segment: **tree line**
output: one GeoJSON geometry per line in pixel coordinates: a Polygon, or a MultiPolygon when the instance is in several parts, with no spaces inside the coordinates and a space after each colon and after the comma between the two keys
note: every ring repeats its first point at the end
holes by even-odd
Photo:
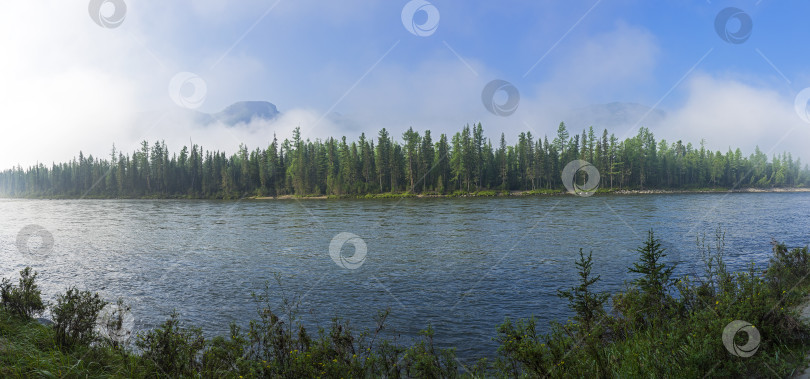
{"type": "Polygon", "coordinates": [[[53,164],[49,167],[41,163],[27,168],[17,167],[0,172],[0,194],[9,197],[154,197],[239,198],[245,196],[312,195],[351,196],[384,193],[442,194],[491,190],[527,191],[564,189],[561,173],[567,163],[580,158],[591,163],[600,171],[600,189],[689,189],[713,187],[732,188],[757,187],[761,188],[805,186],[810,183],[810,170],[787,152],[770,158],[758,148],[746,158],[739,148],[725,152],[707,150],[704,140],[696,147],[692,143],[657,141],[649,129],[642,127],[636,136],[620,140],[605,129],[599,137],[592,127],[572,136],[564,123],[560,123],[555,137],[536,138],[529,132],[520,133],[514,145],[508,145],[503,132],[497,144],[484,136],[483,127],[479,124],[465,127],[451,136],[442,133],[436,142],[428,129],[422,134],[409,128],[398,141],[384,128],[372,139],[362,133],[357,141],[348,142],[346,138],[302,139],[299,128],[295,129],[292,138],[279,142],[275,137],[268,147],[249,150],[243,143],[236,154],[206,150],[196,144],[171,154],[164,141],[141,142],[140,148],[128,154],[113,147],[108,160],[81,153],[71,161],[53,164]]]}

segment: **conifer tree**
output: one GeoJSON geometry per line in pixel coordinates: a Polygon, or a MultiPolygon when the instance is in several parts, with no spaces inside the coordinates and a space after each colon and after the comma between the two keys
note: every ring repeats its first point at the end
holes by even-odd
{"type": "Polygon", "coordinates": [[[666,257],[665,250],[661,246],[660,240],[655,238],[653,230],[648,230],[648,237],[643,246],[639,247],[636,251],[640,254],[638,262],[634,263],[629,269],[630,273],[642,274],[641,276],[633,280],[632,284],[636,285],[641,291],[643,296],[643,300],[647,307],[653,310],[659,310],[663,306],[666,299],[668,288],[671,283],[671,276],[675,266],[666,264],[661,261],[666,257]]]}
{"type": "Polygon", "coordinates": [[[576,324],[576,336],[583,344],[592,358],[596,361],[600,377],[607,377],[607,371],[604,365],[601,349],[601,337],[604,332],[602,321],[605,316],[604,305],[610,295],[606,293],[595,292],[591,287],[599,281],[600,276],[592,276],[591,272],[593,267],[592,252],[586,257],[580,248],[579,255],[579,260],[575,262],[578,269],[579,285],[566,290],[558,290],[558,296],[568,300],[568,307],[575,312],[574,320],[576,324]]]}

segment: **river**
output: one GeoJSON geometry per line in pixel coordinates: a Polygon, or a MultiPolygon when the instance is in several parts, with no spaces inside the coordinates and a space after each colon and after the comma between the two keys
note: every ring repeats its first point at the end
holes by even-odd
{"type": "Polygon", "coordinates": [[[707,243],[714,244],[714,232],[720,226],[725,231],[726,261],[732,270],[741,270],[751,261],[761,267],[768,262],[773,237],[792,246],[805,246],[810,240],[810,193],[757,193],[699,194],[617,195],[431,199],[215,201],[178,200],[0,200],[0,275],[9,279],[27,264],[39,271],[44,298],[51,300],[70,285],[99,292],[107,300],[123,297],[131,306],[136,331],[156,326],[175,308],[183,320],[202,328],[207,337],[226,333],[231,320],[243,325],[256,317],[256,306],[250,296],[269,280],[276,305],[282,295],[273,275],[278,274],[289,298],[299,298],[301,315],[311,331],[338,316],[349,320],[358,329],[372,327],[376,311],[391,308],[386,337],[406,340],[431,323],[439,346],[456,346],[462,360],[496,355],[496,326],[506,318],[537,316],[543,331],[551,320],[563,321],[571,315],[555,291],[577,284],[574,260],[580,248],[592,252],[601,291],[618,291],[633,277],[626,270],[638,256],[635,252],[651,227],[668,250],[667,262],[678,264],[676,275],[701,273],[701,266],[695,238],[706,233],[707,243]],[[20,250],[21,230],[42,231],[20,250]],[[349,240],[342,248],[343,261],[336,254],[342,236],[349,240]]]}

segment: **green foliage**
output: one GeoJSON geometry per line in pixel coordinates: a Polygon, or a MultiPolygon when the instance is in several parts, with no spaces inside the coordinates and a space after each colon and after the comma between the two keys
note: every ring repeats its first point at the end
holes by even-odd
{"type": "Polygon", "coordinates": [[[639,254],[639,260],[628,269],[630,273],[640,274],[641,276],[630,282],[638,288],[642,304],[648,314],[653,315],[659,314],[667,302],[668,291],[671,283],[671,277],[675,266],[666,264],[661,260],[666,257],[665,249],[661,248],[660,240],[655,238],[653,230],[649,230],[643,245],[636,250],[639,254]]]}
{"type": "Polygon", "coordinates": [[[136,345],[142,352],[142,356],[154,365],[157,370],[155,374],[172,377],[191,375],[199,368],[197,356],[204,348],[205,341],[199,328],[184,328],[180,326],[179,316],[176,312],[172,312],[169,318],[162,325],[139,336],[136,345]]]}
{"type": "Polygon", "coordinates": [[[592,276],[591,271],[593,267],[592,252],[586,257],[580,248],[579,255],[579,260],[575,262],[580,280],[579,285],[570,289],[558,291],[558,296],[569,300],[569,308],[575,312],[574,320],[583,326],[582,334],[589,333],[597,322],[604,314],[603,306],[609,296],[608,294],[594,292],[591,288],[595,283],[599,281],[600,276],[592,276]]]}
{"type": "Polygon", "coordinates": [[[596,363],[600,377],[606,377],[607,374],[601,350],[603,330],[602,321],[605,316],[604,305],[610,294],[594,292],[591,287],[599,281],[600,277],[591,275],[593,265],[592,252],[586,257],[580,248],[579,255],[579,260],[575,262],[580,280],[579,285],[570,289],[558,291],[558,296],[567,299],[569,308],[575,312],[574,321],[576,322],[574,327],[575,333],[573,337],[577,338],[586,348],[596,363]]]}
{"type": "MultiPolygon", "coordinates": [[[[590,258],[581,254],[577,264],[580,274],[580,285],[563,292],[575,314],[574,320],[565,325],[553,324],[547,335],[537,333],[534,319],[512,321],[507,319],[498,329],[499,358],[495,366],[499,374],[512,377],[745,377],[788,376],[803,362],[810,336],[808,326],[798,320],[793,308],[803,301],[810,288],[802,279],[810,270],[807,248],[789,249],[780,244],[774,244],[774,254],[768,269],[763,273],[752,264],[746,272],[728,273],[723,262],[723,232],[718,230],[714,249],[698,244],[704,259],[706,273],[699,280],[687,276],[674,281],[674,289],[679,296],[671,297],[671,268],[660,261],[665,255],[652,231],[639,249],[640,259],[632,268],[645,280],[637,280],[623,292],[613,297],[613,317],[604,317],[598,327],[585,327],[589,322],[593,325],[586,288],[588,283],[595,283],[588,270],[592,265],[590,258]],[[756,354],[747,358],[732,356],[721,343],[721,332],[732,320],[745,320],[754,324],[762,339],[756,354]]],[[[738,345],[746,343],[744,332],[736,335],[738,345]]]]}
{"type": "Polygon", "coordinates": [[[550,347],[546,347],[546,343],[543,343],[543,336],[537,332],[536,319],[533,317],[527,320],[521,319],[514,323],[508,318],[497,329],[498,335],[495,340],[499,343],[498,352],[500,356],[497,365],[502,372],[506,372],[515,377],[525,374],[538,377],[548,377],[555,360],[552,356],[550,347]]]}
{"type": "Polygon", "coordinates": [[[99,313],[108,304],[97,295],[87,291],[80,291],[74,287],[70,287],[64,294],[57,295],[56,303],[51,310],[57,342],[62,346],[87,345],[97,340],[96,323],[99,313]]]}
{"type": "Polygon", "coordinates": [[[591,162],[601,174],[599,192],[632,189],[676,189],[683,190],[752,187],[800,187],[810,185],[810,169],[785,152],[770,159],[758,149],[746,158],[739,149],[725,152],[707,150],[701,142],[699,149],[690,143],[657,141],[648,128],[640,128],[639,133],[622,141],[604,129],[600,140],[593,129],[572,136],[563,122],[550,144],[547,137],[537,138],[528,132],[518,134],[515,145],[508,145],[502,133],[499,145],[484,137],[483,126],[479,123],[451,135],[441,134],[435,143],[428,129],[422,134],[409,128],[398,142],[383,128],[375,140],[362,134],[357,141],[349,142],[346,137],[303,140],[299,128],[294,131],[292,140],[272,141],[267,147],[250,150],[243,144],[232,156],[218,151],[204,151],[201,146],[182,147],[178,155],[170,153],[164,142],[142,142],[140,149],[127,154],[113,147],[108,159],[79,154],[77,159],[47,167],[43,163],[28,168],[16,167],[0,172],[0,194],[7,197],[110,198],[205,198],[238,199],[249,196],[275,196],[279,195],[353,197],[369,194],[432,193],[464,195],[477,192],[489,195],[490,191],[528,191],[532,193],[553,193],[565,190],[560,174],[567,163],[579,158],[591,162]]]}
{"type": "Polygon", "coordinates": [[[773,255],[770,260],[768,268],[766,272],[768,278],[773,287],[772,289],[777,292],[790,290],[793,287],[798,284],[810,274],[810,254],[808,254],[808,247],[789,249],[786,245],[773,241],[773,255]]]}
{"type": "Polygon", "coordinates": [[[494,190],[487,190],[485,191],[478,191],[474,193],[474,196],[479,197],[491,197],[498,196],[499,192],[494,190]]]}
{"type": "Polygon", "coordinates": [[[406,351],[403,357],[403,369],[405,377],[440,378],[453,378],[458,376],[458,367],[455,358],[455,349],[436,349],[433,342],[434,331],[431,325],[428,325],[427,329],[420,331],[421,340],[419,341],[406,351]]]}
{"type": "Polygon", "coordinates": [[[41,313],[46,307],[41,298],[41,292],[36,284],[37,272],[33,272],[29,266],[20,271],[19,285],[15,286],[8,280],[4,278],[0,284],[0,306],[21,318],[29,319],[41,313]]]}
{"type": "Polygon", "coordinates": [[[414,198],[418,195],[411,193],[379,193],[377,194],[367,194],[362,197],[369,199],[383,199],[404,198],[414,198]]]}
{"type": "Polygon", "coordinates": [[[232,374],[235,369],[238,372],[250,372],[251,361],[245,358],[247,342],[239,327],[234,323],[230,323],[230,338],[227,339],[222,336],[215,336],[209,343],[202,356],[202,371],[213,377],[220,377],[232,374]]]}

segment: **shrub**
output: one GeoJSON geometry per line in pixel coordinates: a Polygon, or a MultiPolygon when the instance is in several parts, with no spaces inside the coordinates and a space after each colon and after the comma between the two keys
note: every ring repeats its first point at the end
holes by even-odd
{"type": "Polygon", "coordinates": [[[497,329],[498,335],[496,340],[499,344],[498,353],[502,358],[497,362],[501,371],[517,377],[523,374],[539,377],[546,377],[550,376],[551,359],[550,352],[542,340],[542,336],[537,331],[535,317],[526,320],[520,319],[514,322],[507,318],[503,324],[499,325],[497,329]]]}
{"type": "Polygon", "coordinates": [[[181,328],[177,312],[172,312],[169,318],[162,325],[139,336],[136,345],[142,352],[142,356],[154,363],[162,376],[176,377],[193,375],[198,366],[198,354],[204,349],[205,341],[199,328],[181,328]]]}
{"type": "Polygon", "coordinates": [[[549,334],[541,335],[536,331],[536,321],[533,317],[529,319],[520,319],[514,322],[508,319],[498,327],[498,335],[496,339],[500,344],[498,351],[500,356],[496,362],[495,367],[499,373],[509,377],[578,377],[592,377],[598,375],[598,370],[589,368],[583,372],[577,372],[576,367],[569,362],[591,362],[590,356],[577,348],[582,340],[577,341],[571,334],[577,324],[569,323],[564,325],[557,322],[551,322],[549,334]]]}
{"type": "Polygon", "coordinates": [[[810,255],[808,252],[808,247],[789,249],[785,244],[772,241],[772,247],[773,255],[770,260],[769,266],[766,272],[767,276],[771,282],[774,290],[778,293],[785,290],[789,290],[806,277],[810,272],[810,255]]]}
{"type": "Polygon", "coordinates": [[[206,377],[222,377],[234,372],[250,372],[251,361],[246,358],[246,352],[245,348],[247,344],[246,340],[238,325],[230,323],[230,339],[219,336],[213,338],[204,352],[202,360],[202,370],[206,377]]]}
{"type": "Polygon", "coordinates": [[[29,266],[20,271],[19,285],[14,287],[8,279],[3,279],[0,283],[0,303],[8,311],[24,319],[29,319],[41,313],[46,307],[41,298],[41,292],[35,282],[38,272],[33,272],[29,266]]]}
{"type": "Polygon", "coordinates": [[[453,378],[458,376],[458,368],[454,348],[448,349],[436,349],[433,341],[434,331],[431,325],[428,325],[427,329],[420,331],[421,340],[415,344],[405,352],[402,365],[404,369],[406,377],[435,378],[453,378]]]}
{"type": "Polygon", "coordinates": [[[63,294],[57,296],[55,305],[51,310],[53,316],[57,342],[63,346],[71,346],[76,344],[87,345],[96,341],[98,336],[95,328],[99,313],[108,304],[99,297],[98,293],[94,294],[88,291],[80,291],[73,286],[63,294]]]}
{"type": "Polygon", "coordinates": [[[498,192],[494,190],[487,190],[485,191],[481,191],[475,192],[475,196],[482,197],[491,197],[498,196],[498,192]]]}

